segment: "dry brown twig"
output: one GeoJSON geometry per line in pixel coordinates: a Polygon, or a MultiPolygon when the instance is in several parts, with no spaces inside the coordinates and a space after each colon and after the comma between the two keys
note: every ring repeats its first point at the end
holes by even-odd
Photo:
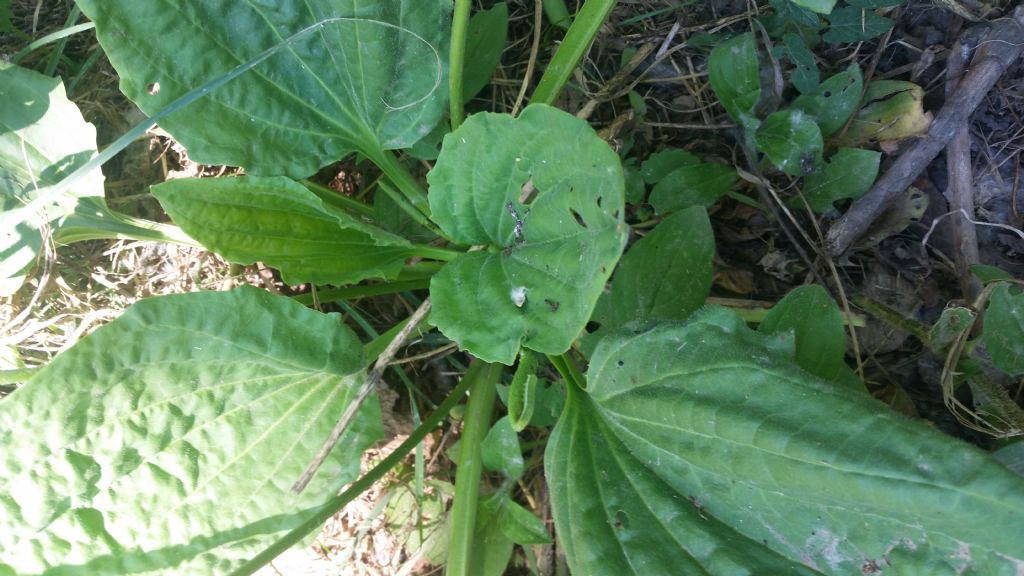
{"type": "Polygon", "coordinates": [[[332,431],[306,469],[292,487],[293,492],[299,493],[303,491],[339,440],[364,402],[376,388],[382,377],[383,373],[406,340],[430,311],[431,302],[428,297],[413,314],[406,325],[393,339],[378,358],[369,374],[352,401],[348,405],[332,431]]]}
{"type": "Polygon", "coordinates": [[[1019,57],[1024,41],[1024,7],[1018,5],[1012,18],[1001,19],[988,24],[970,68],[951,96],[936,116],[927,134],[906,151],[874,185],[868,193],[854,203],[843,217],[834,224],[827,234],[827,248],[832,255],[843,254],[912,182],[917,176],[948,144],[978,106],[991,88],[1009,66],[1019,57]]]}

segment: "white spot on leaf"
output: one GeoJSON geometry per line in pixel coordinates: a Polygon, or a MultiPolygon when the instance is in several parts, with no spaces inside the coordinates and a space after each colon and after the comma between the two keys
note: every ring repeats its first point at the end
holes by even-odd
{"type": "Polygon", "coordinates": [[[510,298],[514,304],[518,307],[522,307],[526,300],[527,292],[527,288],[523,286],[518,287],[514,287],[510,292],[510,298]]]}

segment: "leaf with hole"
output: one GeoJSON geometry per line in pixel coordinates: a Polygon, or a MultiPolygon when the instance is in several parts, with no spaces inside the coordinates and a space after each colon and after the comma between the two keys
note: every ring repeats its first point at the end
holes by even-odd
{"type": "Polygon", "coordinates": [[[815,91],[819,84],[820,75],[814,55],[800,35],[793,33],[787,33],[783,38],[783,47],[786,54],[794,66],[791,76],[791,81],[798,91],[805,94],[815,91]]]}
{"type": "Polygon", "coordinates": [[[745,33],[720,43],[713,49],[709,58],[708,67],[709,80],[717,97],[732,119],[741,125],[748,126],[756,125],[757,120],[754,111],[761,95],[757,53],[752,33],[745,33]]]}
{"type": "MultiPolygon", "coordinates": [[[[877,151],[849,148],[841,148],[833,155],[825,166],[817,172],[809,175],[805,178],[802,194],[813,211],[823,213],[833,209],[833,203],[842,199],[858,199],[871,188],[877,176],[881,154],[877,151]]],[[[802,205],[797,198],[790,204],[797,207],[802,205]]]]}
{"type": "Polygon", "coordinates": [[[10,441],[0,464],[0,479],[9,489],[0,500],[0,526],[5,538],[0,564],[20,574],[226,574],[285,532],[303,523],[314,509],[358,474],[360,453],[382,435],[377,401],[368,401],[305,492],[296,495],[289,488],[309,462],[362,381],[363,355],[359,338],[334,315],[323,315],[287,299],[245,286],[232,292],[204,292],[145,299],[56,358],[26,385],[2,401],[0,432],[10,441]]]}
{"type": "Polygon", "coordinates": [[[521,346],[550,355],[565,352],[584,327],[622,251],[628,232],[623,220],[624,180],[618,156],[585,122],[545,105],[532,105],[518,117],[486,113],[471,116],[458,130],[447,136],[435,168],[429,173],[430,203],[435,222],[456,243],[488,247],[456,257],[431,279],[431,294],[434,304],[431,321],[460,346],[486,361],[512,364],[521,346]]]}
{"type": "Polygon", "coordinates": [[[153,194],[176,223],[206,247],[232,262],[246,264],[261,261],[280,270],[286,283],[347,284],[370,278],[394,278],[407,259],[413,255],[412,246],[406,240],[370,225],[326,203],[302,185],[283,177],[246,177],[233,178],[175,179],[153,187],[153,194]]]}
{"type": "Polygon", "coordinates": [[[827,79],[819,85],[813,94],[804,94],[798,97],[792,104],[792,108],[802,110],[815,118],[820,128],[823,137],[827,137],[840,130],[853,113],[860,101],[863,84],[862,74],[859,67],[854,62],[846,70],[827,79]]]}
{"type": "Polygon", "coordinates": [[[821,163],[823,146],[822,134],[815,120],[800,110],[793,109],[776,112],[768,116],[755,135],[755,140],[758,147],[776,167],[788,174],[797,176],[814,172],[821,163]]]}
{"type": "Polygon", "coordinates": [[[357,3],[344,0],[259,2],[230,0],[167,3],[155,11],[150,4],[129,0],[80,0],[77,5],[96,25],[97,38],[120,77],[121,90],[150,116],[192,89],[225,74],[237,66],[275,49],[258,66],[161,121],[161,126],[187,148],[193,162],[244,166],[249,174],[303,177],[355,150],[377,161],[387,149],[407,148],[431,131],[445,110],[446,70],[451,2],[443,0],[373,0],[357,3]]]}
{"type": "Polygon", "coordinates": [[[1014,575],[1024,561],[1024,543],[1015,529],[1024,513],[1024,481],[982,451],[893,413],[866,394],[852,392],[804,372],[776,339],[753,332],[730,310],[711,307],[684,324],[664,324],[642,334],[608,336],[599,343],[588,370],[586,390],[571,389],[568,405],[546,448],[545,465],[556,529],[572,573],[596,575],[653,574],[858,574],[884,567],[901,573],[1014,575]]]}

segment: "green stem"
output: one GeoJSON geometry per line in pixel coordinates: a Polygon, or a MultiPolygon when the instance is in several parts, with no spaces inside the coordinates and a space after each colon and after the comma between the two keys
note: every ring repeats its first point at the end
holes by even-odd
{"type": "Polygon", "coordinates": [[[418,209],[409,202],[405,196],[397,191],[382,178],[377,181],[378,188],[385,194],[404,212],[408,215],[416,222],[429,230],[439,237],[443,237],[441,231],[418,209]]]}
{"type": "Polygon", "coordinates": [[[901,313],[871,299],[862,295],[853,297],[853,303],[862,308],[873,316],[891,325],[901,329],[909,333],[923,343],[928,345],[930,341],[928,327],[920,322],[904,317],[901,313]]]}
{"type": "Polygon", "coordinates": [[[430,219],[430,210],[426,192],[405,166],[397,158],[394,154],[388,151],[384,151],[371,158],[374,162],[395,185],[408,202],[425,218],[430,219]]]}
{"type": "MultiPolygon", "coordinates": [[[[50,54],[50,58],[44,72],[45,75],[50,76],[56,75],[57,68],[64,53],[68,41],[69,35],[58,40],[54,51],[50,54]]],[[[65,23],[65,30],[75,24],[81,15],[81,10],[76,4],[69,13],[65,23]]]]}
{"type": "Polygon", "coordinates": [[[311,517],[279,539],[244,565],[233,572],[230,576],[249,576],[285,551],[299,543],[309,534],[319,529],[330,518],[350,502],[370,488],[375,483],[382,478],[393,468],[448,416],[449,412],[462,398],[472,382],[469,378],[464,378],[434,412],[397,448],[372,469],[352,484],[345,491],[329,500],[313,513],[311,517]]]}
{"type": "MultiPolygon", "coordinates": [[[[385,283],[369,285],[363,285],[317,290],[316,300],[322,303],[362,298],[366,297],[398,293],[408,290],[416,290],[429,288],[429,278],[410,280],[399,280],[385,283]]],[[[293,300],[308,306],[314,304],[314,297],[312,293],[291,296],[293,300]]]]}
{"type": "Polygon", "coordinates": [[[471,0],[455,0],[451,36],[449,76],[450,121],[452,130],[458,129],[464,118],[463,97],[463,74],[466,45],[466,39],[471,6],[471,0]]]}
{"type": "Polygon", "coordinates": [[[559,373],[568,385],[571,385],[581,390],[586,388],[586,382],[585,378],[578,368],[568,352],[557,356],[553,355],[548,355],[549,360],[559,373]]]}
{"type": "Polygon", "coordinates": [[[79,200],[74,212],[66,217],[59,228],[55,231],[54,240],[57,244],[64,245],[87,240],[106,239],[125,239],[145,241],[168,242],[194,247],[201,247],[198,243],[176,226],[154,222],[129,216],[109,209],[101,198],[87,197],[79,200]]]}
{"type": "Polygon", "coordinates": [[[465,424],[460,440],[455,490],[451,518],[451,531],[448,546],[447,576],[475,576],[470,573],[472,555],[481,551],[473,549],[473,541],[482,467],[480,446],[488,431],[496,396],[496,385],[503,366],[496,364],[487,364],[477,360],[472,363],[463,378],[473,382],[470,396],[464,418],[465,424]]]}
{"type": "Polygon", "coordinates": [[[300,183],[327,203],[343,210],[371,217],[375,217],[376,213],[373,207],[354,199],[348,197],[334,190],[314,182],[307,180],[301,180],[300,183]]]}
{"type": "Polygon", "coordinates": [[[587,0],[571,25],[563,41],[549,64],[531,98],[531,103],[553,104],[561,92],[573,72],[589,48],[600,28],[615,5],[615,0],[587,0]]]}
{"type": "Polygon", "coordinates": [[[546,16],[551,24],[565,29],[569,29],[572,20],[564,0],[543,0],[543,8],[546,16]]]}
{"type": "Polygon", "coordinates": [[[411,251],[413,255],[428,259],[443,261],[450,261],[465,252],[444,248],[429,245],[415,244],[411,251]]]}

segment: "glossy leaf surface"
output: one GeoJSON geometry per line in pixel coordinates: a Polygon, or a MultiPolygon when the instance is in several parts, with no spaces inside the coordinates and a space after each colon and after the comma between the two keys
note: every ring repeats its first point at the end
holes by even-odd
{"type": "Polygon", "coordinates": [[[286,283],[348,284],[369,278],[391,278],[396,276],[407,258],[411,256],[410,245],[406,240],[365,223],[325,202],[302,185],[283,177],[250,177],[232,178],[176,179],[153,187],[153,193],[165,210],[180,227],[209,249],[236,263],[245,264],[261,261],[280,270],[286,283]]]}
{"type": "Polygon", "coordinates": [[[294,526],[359,472],[359,454],[381,434],[378,403],[367,402],[307,490],[299,496],[290,490],[362,380],[362,347],[357,337],[334,316],[317,313],[282,297],[247,287],[230,292],[204,292],[145,299],[53,361],[21,389],[2,401],[0,432],[10,443],[0,458],[0,477],[7,488],[0,500],[0,527],[6,539],[0,553],[0,574],[6,566],[20,574],[224,574],[294,526]]]}
{"type": "Polygon", "coordinates": [[[529,106],[519,117],[486,113],[471,116],[457,131],[447,136],[436,166],[429,174],[431,211],[436,222],[453,241],[467,245],[482,245],[488,248],[456,257],[431,279],[432,320],[444,334],[484,361],[512,364],[521,346],[543,353],[556,354],[566,351],[587,322],[626,241],[627,229],[623,221],[624,195],[623,175],[618,157],[586,123],[546,105],[529,106]]]}
{"type": "Polygon", "coordinates": [[[865,394],[854,394],[798,369],[788,351],[772,347],[773,339],[752,332],[733,312],[712,307],[685,325],[666,324],[639,335],[609,336],[601,341],[592,358],[585,390],[575,389],[546,449],[545,462],[557,532],[573,573],[594,575],[653,574],[855,574],[862,573],[1015,575],[1024,563],[1024,545],[1016,528],[1024,517],[1024,481],[979,450],[891,412],[865,394]]]}
{"type": "Polygon", "coordinates": [[[304,177],[355,149],[375,159],[383,150],[409,147],[436,126],[446,102],[445,71],[451,2],[443,0],[349,0],[301,1],[212,0],[164,3],[156,10],[152,4],[133,0],[79,0],[78,5],[96,24],[97,37],[119,75],[122,91],[150,116],[186,93],[296,36],[258,66],[162,121],[161,125],[189,150],[190,158],[200,163],[244,166],[250,174],[304,177]]]}

